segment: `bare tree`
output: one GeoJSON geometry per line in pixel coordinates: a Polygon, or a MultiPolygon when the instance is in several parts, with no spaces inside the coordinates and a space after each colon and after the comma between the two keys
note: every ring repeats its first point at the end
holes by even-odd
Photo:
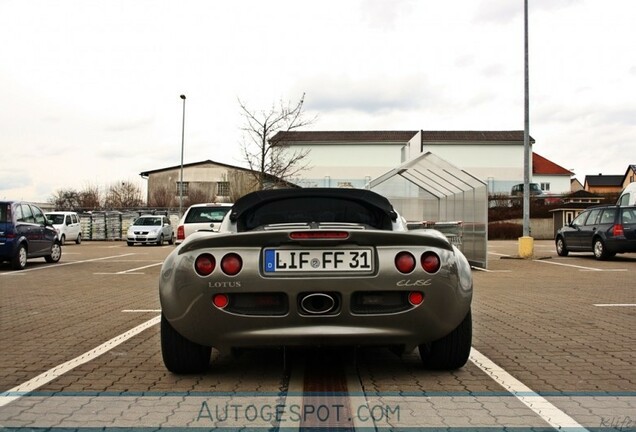
{"type": "Polygon", "coordinates": [[[175,206],[175,199],[174,195],[167,187],[163,186],[159,186],[153,191],[152,195],[148,204],[151,207],[158,207],[165,208],[175,206]]]}
{"type": "Polygon", "coordinates": [[[99,188],[98,186],[87,184],[79,193],[79,207],[84,210],[95,210],[101,208],[101,196],[99,188]]]}
{"type": "Polygon", "coordinates": [[[184,206],[188,207],[194,204],[207,203],[216,202],[216,194],[214,190],[210,189],[207,190],[203,188],[199,187],[200,188],[193,188],[188,191],[188,194],[184,201],[184,206]]]}
{"type": "Polygon", "coordinates": [[[129,181],[120,181],[122,182],[117,182],[111,185],[108,190],[105,197],[104,206],[108,208],[126,208],[139,207],[143,205],[143,201],[140,188],[136,185],[129,181]]]}
{"type": "Polygon", "coordinates": [[[224,179],[229,182],[229,191],[230,201],[234,202],[247,193],[257,190],[257,183],[255,178],[248,173],[243,171],[233,170],[224,175],[224,179]]]}
{"type": "Polygon", "coordinates": [[[240,110],[244,120],[242,128],[244,139],[242,146],[243,155],[250,169],[254,172],[258,190],[262,190],[268,175],[284,180],[289,179],[306,167],[305,159],[308,155],[309,150],[293,150],[282,141],[278,133],[292,131],[308,125],[315,121],[315,117],[307,120],[303,116],[304,93],[300,100],[294,106],[290,102],[286,104],[281,100],[278,106],[274,105],[268,110],[254,112],[248,108],[246,104],[239,99],[240,110]]]}
{"type": "Polygon", "coordinates": [[[80,193],[74,189],[61,189],[57,190],[54,194],[48,201],[55,206],[56,210],[72,211],[80,207],[80,193]]]}

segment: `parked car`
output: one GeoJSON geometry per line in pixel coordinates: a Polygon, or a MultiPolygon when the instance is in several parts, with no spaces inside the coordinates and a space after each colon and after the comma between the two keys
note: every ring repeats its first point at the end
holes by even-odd
{"type": "Polygon", "coordinates": [[[195,204],[189,207],[183,215],[177,226],[176,243],[179,244],[189,235],[197,231],[204,230],[213,232],[217,232],[222,220],[232,207],[232,204],[224,203],[204,203],[200,204],[195,204]]]}
{"type": "Polygon", "coordinates": [[[128,246],[132,246],[137,243],[144,244],[155,244],[161,246],[166,240],[170,245],[174,244],[174,232],[169,217],[162,215],[142,215],[134,221],[127,231],[127,242],[128,246]]]}
{"type": "Polygon", "coordinates": [[[455,369],[465,365],[471,348],[472,332],[471,308],[472,280],[470,265],[464,255],[439,231],[430,229],[408,230],[406,223],[387,199],[371,191],[358,189],[303,188],[266,190],[250,193],[237,200],[216,236],[198,232],[191,235],[164,260],[159,283],[161,310],[161,344],[164,363],[168,370],[177,373],[199,372],[208,368],[212,346],[220,350],[252,346],[362,345],[387,346],[408,350],[418,347],[423,364],[432,368],[455,369]]]}
{"type": "Polygon", "coordinates": [[[604,260],[612,257],[619,253],[636,252],[636,206],[595,206],[580,213],[570,224],[559,229],[555,238],[557,255],[566,256],[571,252],[592,252],[597,259],[604,260]]]}
{"type": "Polygon", "coordinates": [[[627,206],[628,205],[636,205],[636,181],[627,185],[621,193],[617,202],[617,205],[627,206]]]}
{"type": "Polygon", "coordinates": [[[39,207],[31,203],[16,201],[0,201],[0,262],[9,261],[13,269],[21,270],[26,267],[28,259],[42,257],[49,263],[59,262],[62,254],[61,244],[56,231],[39,207]]]}
{"type": "Polygon", "coordinates": [[[66,241],[75,241],[76,244],[80,244],[82,239],[81,225],[79,217],[76,212],[61,212],[48,212],[44,214],[51,222],[53,226],[56,230],[61,244],[64,245],[66,241]]]}
{"type": "MultiPolygon", "coordinates": [[[[543,195],[545,193],[541,189],[538,183],[529,183],[530,196],[535,197],[543,195]]],[[[511,196],[523,196],[524,192],[524,184],[523,183],[515,185],[511,188],[511,196]]]]}

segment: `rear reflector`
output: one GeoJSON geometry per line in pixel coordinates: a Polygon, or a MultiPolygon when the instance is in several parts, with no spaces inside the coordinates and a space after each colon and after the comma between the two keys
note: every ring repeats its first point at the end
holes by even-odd
{"type": "Polygon", "coordinates": [[[294,232],[290,233],[289,237],[294,240],[315,239],[346,239],[350,236],[348,232],[340,231],[314,231],[304,232],[294,232]]]}
{"type": "Polygon", "coordinates": [[[227,295],[223,294],[217,294],[213,296],[213,304],[218,308],[223,309],[228,306],[229,302],[229,299],[227,295]]]}
{"type": "Polygon", "coordinates": [[[419,305],[423,302],[424,298],[424,294],[418,291],[412,291],[414,292],[410,292],[408,298],[411,305],[415,306],[419,305]]]}

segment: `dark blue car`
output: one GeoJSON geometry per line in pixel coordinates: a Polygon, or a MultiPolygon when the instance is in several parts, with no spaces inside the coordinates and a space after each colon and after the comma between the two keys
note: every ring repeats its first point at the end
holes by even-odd
{"type": "Polygon", "coordinates": [[[9,261],[13,269],[20,270],[25,268],[28,259],[42,257],[49,263],[54,263],[60,260],[62,253],[61,244],[57,236],[57,232],[39,207],[31,203],[15,201],[0,201],[0,262],[9,261]]]}
{"type": "Polygon", "coordinates": [[[555,240],[557,255],[566,256],[571,252],[592,252],[597,259],[604,260],[621,253],[636,252],[636,206],[620,206],[612,205],[610,206],[598,206],[590,208],[582,212],[568,225],[561,228],[557,233],[555,240]]]}

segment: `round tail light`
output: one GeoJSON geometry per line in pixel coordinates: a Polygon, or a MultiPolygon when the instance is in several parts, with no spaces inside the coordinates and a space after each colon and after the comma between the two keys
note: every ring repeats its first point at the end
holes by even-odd
{"type": "Polygon", "coordinates": [[[234,276],[240,272],[242,268],[242,261],[241,257],[237,254],[233,253],[229,253],[224,256],[221,261],[221,268],[224,273],[230,276],[234,276]]]}
{"type": "Polygon", "coordinates": [[[225,294],[218,294],[214,295],[212,300],[214,305],[218,308],[223,309],[228,306],[229,302],[229,297],[225,294]]]}
{"type": "Polygon", "coordinates": [[[440,268],[441,264],[439,256],[433,252],[425,252],[421,257],[421,264],[424,270],[428,273],[436,273],[440,268]]]}
{"type": "Polygon", "coordinates": [[[397,270],[402,273],[406,274],[410,273],[415,269],[416,263],[414,256],[408,252],[401,252],[396,255],[395,260],[395,265],[397,270]]]}
{"type": "Polygon", "coordinates": [[[409,301],[411,305],[416,306],[420,305],[423,302],[424,298],[424,294],[421,292],[417,291],[413,291],[409,293],[408,298],[409,301]]]}
{"type": "Polygon", "coordinates": [[[215,268],[216,264],[215,258],[210,254],[205,254],[199,255],[196,259],[194,264],[195,270],[199,275],[203,276],[207,276],[212,273],[215,268]]]}

